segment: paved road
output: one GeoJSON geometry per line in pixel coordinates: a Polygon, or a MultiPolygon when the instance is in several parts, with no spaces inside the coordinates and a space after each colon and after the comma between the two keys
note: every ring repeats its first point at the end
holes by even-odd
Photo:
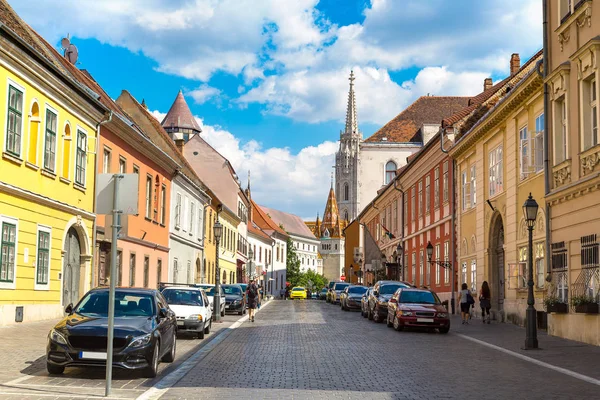
{"type": "MultiPolygon", "coordinates": [[[[199,398],[238,399],[321,399],[441,399],[448,398],[523,399],[552,399],[597,398],[599,386],[468,340],[453,331],[467,331],[469,327],[454,327],[448,335],[423,332],[398,332],[362,318],[358,312],[343,312],[337,307],[320,301],[275,301],[260,314],[255,323],[247,322],[235,330],[194,368],[164,395],[162,399],[195,399],[199,398]]],[[[596,357],[590,361],[597,371],[600,366],[600,358],[596,357]]],[[[486,325],[485,329],[504,329],[501,325],[486,325]]]]}

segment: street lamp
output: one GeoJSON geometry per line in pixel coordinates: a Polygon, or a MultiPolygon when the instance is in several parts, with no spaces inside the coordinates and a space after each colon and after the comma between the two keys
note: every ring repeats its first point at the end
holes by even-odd
{"type": "Polygon", "coordinates": [[[249,283],[252,275],[252,268],[253,264],[252,263],[254,255],[254,253],[252,249],[252,246],[249,246],[248,257],[249,258],[247,272],[247,283],[249,283]]]}
{"type": "Polygon", "coordinates": [[[433,246],[430,241],[429,241],[426,247],[426,251],[429,263],[437,265],[442,267],[451,271],[451,306],[452,314],[455,314],[455,274],[452,261],[442,260],[432,260],[433,250],[433,246]]]}
{"type": "Polygon", "coordinates": [[[528,279],[527,283],[528,289],[528,295],[527,302],[528,306],[526,312],[526,337],[524,349],[537,349],[538,345],[536,321],[536,311],[534,306],[535,302],[533,290],[534,283],[533,278],[533,229],[535,225],[538,209],[538,205],[530,193],[528,198],[523,205],[523,211],[529,233],[528,250],[528,279]]]}
{"type": "Polygon", "coordinates": [[[214,319],[215,322],[220,322],[221,317],[220,310],[220,280],[219,253],[219,246],[223,228],[219,221],[217,220],[214,225],[214,235],[216,246],[215,274],[215,289],[213,305],[214,319]]]}

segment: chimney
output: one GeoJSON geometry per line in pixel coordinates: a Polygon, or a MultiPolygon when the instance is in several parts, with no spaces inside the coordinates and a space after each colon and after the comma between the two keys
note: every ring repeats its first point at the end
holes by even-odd
{"type": "Polygon", "coordinates": [[[183,153],[185,142],[183,139],[175,139],[175,143],[178,150],[182,155],[183,153]]]}
{"type": "Polygon", "coordinates": [[[489,89],[493,86],[493,83],[492,78],[485,78],[484,80],[483,91],[485,91],[489,89]]]}
{"type": "Polygon", "coordinates": [[[521,67],[520,62],[520,58],[518,53],[514,53],[511,55],[510,66],[510,75],[512,76],[516,74],[520,68],[521,67]]]}

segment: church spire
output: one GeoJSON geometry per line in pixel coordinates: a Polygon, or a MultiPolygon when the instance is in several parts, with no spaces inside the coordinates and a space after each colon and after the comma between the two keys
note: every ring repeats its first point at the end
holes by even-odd
{"type": "Polygon", "coordinates": [[[358,134],[358,126],[356,105],[354,87],[354,83],[355,77],[352,69],[349,78],[350,84],[347,107],[346,119],[345,130],[344,134],[349,135],[354,134],[358,134]]]}

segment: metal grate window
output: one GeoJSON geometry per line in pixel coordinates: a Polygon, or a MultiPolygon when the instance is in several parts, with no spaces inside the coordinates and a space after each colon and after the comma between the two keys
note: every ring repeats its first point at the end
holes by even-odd
{"type": "Polygon", "coordinates": [[[598,245],[596,234],[592,234],[587,236],[581,237],[581,264],[582,268],[593,268],[599,266],[599,243],[598,245]]]}
{"type": "Polygon", "coordinates": [[[564,241],[562,242],[552,243],[551,246],[552,257],[551,260],[552,260],[551,264],[552,270],[567,270],[567,250],[564,241]]]}

